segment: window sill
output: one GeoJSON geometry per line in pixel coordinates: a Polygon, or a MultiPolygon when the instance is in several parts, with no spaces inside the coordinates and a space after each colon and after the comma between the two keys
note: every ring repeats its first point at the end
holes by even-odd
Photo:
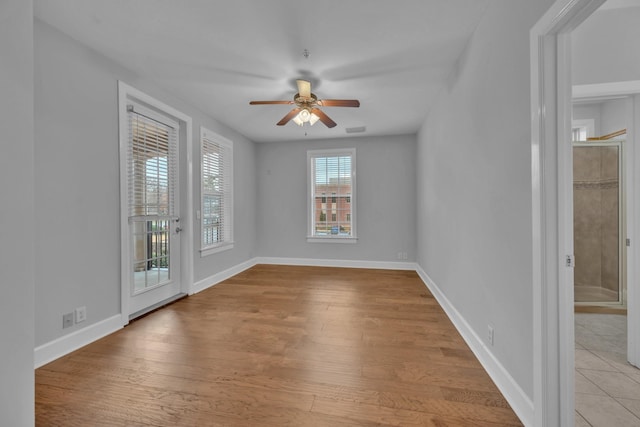
{"type": "Polygon", "coordinates": [[[307,243],[330,243],[353,244],[357,243],[357,237],[336,237],[328,236],[324,237],[316,236],[307,236],[307,243]]]}
{"type": "Polygon", "coordinates": [[[230,243],[226,243],[215,246],[200,249],[200,253],[201,257],[205,257],[210,255],[228,250],[233,249],[235,243],[231,242],[230,243]]]}

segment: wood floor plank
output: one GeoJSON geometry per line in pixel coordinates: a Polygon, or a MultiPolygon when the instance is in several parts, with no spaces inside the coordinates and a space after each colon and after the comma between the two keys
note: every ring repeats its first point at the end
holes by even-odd
{"type": "Polygon", "coordinates": [[[131,323],[128,327],[36,370],[36,426],[330,426],[515,426],[521,423],[415,272],[386,270],[258,265],[198,294],[188,297],[131,323]]]}

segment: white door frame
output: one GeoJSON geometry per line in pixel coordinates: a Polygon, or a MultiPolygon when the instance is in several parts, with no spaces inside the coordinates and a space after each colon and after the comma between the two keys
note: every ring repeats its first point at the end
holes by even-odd
{"type": "MultiPolygon", "coordinates": [[[[570,33],[599,7],[606,0],[557,0],[532,29],[530,35],[532,139],[532,197],[534,356],[534,417],[536,426],[574,425],[574,341],[573,318],[573,268],[565,268],[565,257],[573,254],[571,178],[572,168],[571,144],[558,144],[558,141],[570,141],[571,129],[571,102],[572,98],[570,33]]],[[[640,292],[635,282],[636,274],[635,264],[640,262],[640,251],[635,251],[635,242],[640,242],[640,228],[628,220],[627,236],[631,237],[632,245],[627,252],[628,289],[627,298],[629,332],[628,337],[628,360],[635,365],[640,365],[640,292]]],[[[635,188],[640,187],[640,155],[628,146],[627,155],[633,164],[627,170],[628,183],[635,188]]],[[[632,125],[626,139],[633,145],[637,141],[635,129],[640,129],[640,96],[635,95],[633,102],[633,117],[628,117],[632,125]]],[[[640,198],[634,197],[627,204],[627,214],[635,219],[635,212],[640,212],[640,198]]]]}
{"type": "MultiPolygon", "coordinates": [[[[119,139],[120,149],[120,189],[121,199],[127,195],[127,165],[122,163],[123,153],[126,153],[128,136],[126,108],[127,100],[131,99],[156,108],[167,114],[184,125],[184,135],[179,135],[180,144],[179,151],[180,161],[179,168],[181,187],[179,204],[181,213],[180,226],[183,230],[180,237],[181,293],[190,295],[193,282],[193,178],[192,121],[190,117],[141,91],[118,80],[119,139]]],[[[120,209],[121,269],[121,321],[123,326],[129,324],[129,299],[131,282],[130,255],[130,238],[127,227],[123,225],[128,223],[128,208],[126,204],[121,202],[120,209]]]]}
{"type": "Polygon", "coordinates": [[[627,352],[628,361],[635,366],[640,368],[640,285],[637,280],[639,272],[637,266],[640,262],[640,251],[636,250],[640,242],[640,222],[636,220],[640,212],[640,197],[636,194],[640,186],[640,150],[635,148],[640,139],[640,95],[635,94],[632,99],[631,115],[628,119],[632,126],[628,128],[626,142],[627,140],[627,164],[631,167],[627,168],[627,182],[631,185],[627,186],[627,235],[631,240],[631,244],[627,249],[627,323],[628,327],[627,352]]]}
{"type": "Polygon", "coordinates": [[[574,340],[573,317],[573,258],[572,203],[572,189],[564,178],[572,169],[571,143],[558,144],[560,140],[571,142],[571,57],[570,32],[596,10],[605,0],[557,0],[530,31],[531,86],[532,220],[533,255],[534,402],[534,422],[536,426],[574,426],[574,340]],[[571,264],[567,267],[567,255],[571,264]]]}
{"type": "Polygon", "coordinates": [[[624,150],[625,163],[623,167],[625,176],[625,193],[626,235],[622,238],[631,238],[631,245],[626,248],[626,278],[627,328],[627,360],[635,366],[640,367],[640,288],[637,281],[639,272],[636,266],[640,264],[640,251],[635,251],[640,243],[640,222],[636,220],[640,211],[640,197],[635,196],[640,186],[640,150],[635,148],[640,141],[637,135],[640,128],[640,81],[627,81],[625,82],[611,82],[587,85],[573,86],[573,99],[609,99],[629,96],[627,108],[628,114],[626,118],[627,128],[624,150]]]}

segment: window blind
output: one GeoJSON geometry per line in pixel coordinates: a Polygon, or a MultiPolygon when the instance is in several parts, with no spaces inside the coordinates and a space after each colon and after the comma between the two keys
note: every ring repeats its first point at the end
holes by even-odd
{"type": "Polygon", "coordinates": [[[176,216],[176,182],[178,169],[177,136],[176,128],[141,113],[142,108],[129,106],[128,111],[129,127],[128,150],[128,213],[130,218],[145,216],[176,216]]]}
{"type": "Polygon", "coordinates": [[[309,151],[308,156],[310,162],[311,196],[310,210],[311,220],[311,237],[355,237],[355,225],[353,219],[353,199],[355,187],[354,183],[355,169],[355,150],[351,149],[347,151],[309,151]]]}
{"type": "Polygon", "coordinates": [[[201,138],[202,214],[202,248],[217,246],[233,242],[232,229],[233,160],[233,150],[231,142],[203,128],[201,138]]]}

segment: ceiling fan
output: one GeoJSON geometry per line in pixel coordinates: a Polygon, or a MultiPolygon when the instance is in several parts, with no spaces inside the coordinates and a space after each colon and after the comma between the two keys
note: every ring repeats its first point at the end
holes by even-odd
{"type": "Polygon", "coordinates": [[[303,80],[297,80],[298,92],[294,97],[292,101],[251,101],[249,105],[261,105],[282,104],[297,105],[276,124],[282,126],[292,120],[301,127],[307,122],[312,125],[319,120],[330,128],[336,127],[336,123],[322,111],[317,107],[360,107],[359,100],[349,100],[329,99],[319,100],[315,94],[311,93],[311,82],[303,80]]]}

